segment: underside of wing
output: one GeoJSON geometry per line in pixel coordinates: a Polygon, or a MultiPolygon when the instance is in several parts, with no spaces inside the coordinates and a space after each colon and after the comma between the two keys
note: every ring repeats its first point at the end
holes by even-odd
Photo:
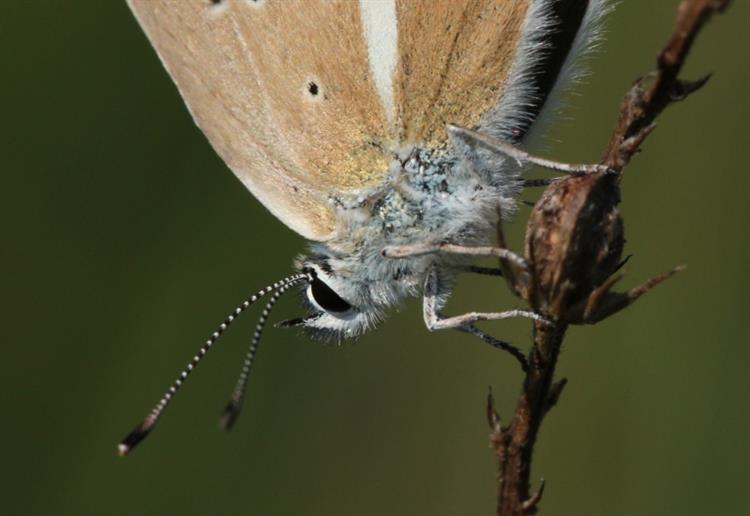
{"type": "Polygon", "coordinates": [[[329,200],[331,193],[354,192],[381,181],[388,168],[388,159],[382,150],[388,138],[388,122],[372,77],[358,3],[349,1],[337,2],[321,0],[127,0],[180,91],[198,126],[235,174],[274,215],[305,238],[324,241],[332,235],[335,223],[329,200]]]}
{"type": "Polygon", "coordinates": [[[477,129],[503,139],[521,140],[544,107],[577,49],[585,47],[586,31],[607,0],[127,0],[180,91],[195,120],[224,161],[255,196],[284,223],[310,240],[325,241],[334,238],[338,226],[330,198],[357,193],[383,183],[393,155],[405,145],[440,146],[447,142],[446,123],[477,129]]]}
{"type": "Polygon", "coordinates": [[[395,78],[396,116],[402,141],[409,143],[423,142],[433,143],[446,140],[445,125],[450,122],[462,126],[475,125],[481,116],[494,106],[508,81],[531,0],[489,0],[436,2],[428,0],[395,0],[399,26],[399,63],[395,78]]]}
{"type": "Polygon", "coordinates": [[[446,141],[445,127],[447,123],[481,130],[503,139],[520,140],[543,107],[575,51],[587,46],[581,36],[603,10],[604,0],[474,0],[437,2],[429,0],[395,0],[398,23],[398,62],[394,76],[395,118],[399,139],[404,143],[439,145],[446,141]]]}

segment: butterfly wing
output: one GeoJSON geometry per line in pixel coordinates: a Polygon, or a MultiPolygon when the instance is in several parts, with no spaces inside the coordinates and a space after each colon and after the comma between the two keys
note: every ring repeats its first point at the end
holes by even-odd
{"type": "Polygon", "coordinates": [[[399,27],[399,63],[394,85],[397,102],[397,118],[401,137],[404,141],[436,143],[445,139],[445,124],[450,122],[463,126],[471,126],[496,103],[509,76],[520,40],[530,1],[522,0],[459,2],[442,2],[398,0],[396,4],[399,27]]]}
{"type": "Polygon", "coordinates": [[[604,9],[605,0],[489,0],[436,2],[429,0],[396,0],[399,61],[394,78],[394,95],[396,99],[396,117],[400,139],[406,142],[426,142],[435,146],[446,140],[445,124],[449,123],[477,129],[504,139],[519,140],[540,112],[564,71],[569,73],[576,54],[588,46],[593,30],[604,9]]]}
{"type": "Polygon", "coordinates": [[[566,56],[592,13],[603,0],[231,0],[127,0],[180,91],[198,126],[239,179],[276,217],[306,238],[323,242],[333,237],[337,225],[329,200],[332,195],[358,191],[383,182],[392,152],[404,144],[440,145],[446,142],[445,123],[473,127],[507,139],[521,134],[538,113],[567,57],[554,62],[548,58],[561,48],[566,56]],[[571,38],[544,40],[562,20],[571,38]]]}
{"type": "Polygon", "coordinates": [[[330,194],[357,190],[380,181],[389,164],[380,148],[385,138],[388,124],[370,72],[357,3],[352,2],[290,1],[128,0],[130,6],[179,89],[196,122],[221,157],[249,190],[280,220],[308,239],[325,241],[335,230],[329,199],[330,194]]]}

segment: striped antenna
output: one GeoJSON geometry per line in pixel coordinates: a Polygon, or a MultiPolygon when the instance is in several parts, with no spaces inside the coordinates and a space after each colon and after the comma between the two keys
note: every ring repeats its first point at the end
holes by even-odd
{"type": "Polygon", "coordinates": [[[211,335],[175,381],[143,421],[130,432],[118,445],[118,453],[121,457],[126,455],[149,434],[156,424],[176,393],[181,387],[189,375],[207,353],[218,340],[223,333],[240,314],[265,295],[278,289],[285,289],[304,280],[311,281],[308,273],[300,273],[285,278],[263,289],[249,297],[232,312],[211,335]]]}
{"type": "Polygon", "coordinates": [[[220,426],[225,430],[231,429],[240,413],[246,393],[247,384],[254,360],[264,328],[273,307],[280,297],[294,285],[288,284],[279,288],[269,300],[263,310],[258,322],[243,363],[242,369],[230,399],[220,419],[220,426]]]}

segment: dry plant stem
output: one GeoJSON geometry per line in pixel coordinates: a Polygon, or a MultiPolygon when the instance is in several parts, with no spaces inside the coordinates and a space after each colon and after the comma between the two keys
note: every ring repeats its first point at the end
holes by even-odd
{"type": "Polygon", "coordinates": [[[509,427],[501,431],[499,446],[496,450],[502,449],[502,461],[499,498],[497,510],[499,515],[533,514],[541,498],[542,483],[536,494],[531,494],[529,482],[533,448],[538,432],[544,417],[553,404],[552,393],[557,391],[553,382],[555,367],[566,328],[565,324],[554,327],[534,324],[534,345],[529,357],[529,365],[513,419],[509,427]]]}
{"type": "MultiPolygon", "coordinates": [[[[678,8],[675,30],[657,59],[657,70],[647,78],[637,81],[622,101],[618,122],[601,163],[615,174],[597,173],[585,178],[567,178],[552,184],[535,206],[527,230],[525,258],[531,270],[527,275],[507,261],[500,260],[504,275],[515,292],[546,317],[558,321],[554,326],[534,322],[534,342],[528,357],[523,387],[510,423],[503,427],[490,393],[487,402],[487,417],[491,429],[490,442],[498,458],[499,493],[497,511],[498,516],[517,516],[537,513],[544,483],[535,494],[531,494],[530,481],[533,448],[545,414],[556,404],[566,380],[554,381],[555,368],[568,324],[595,323],[629,305],[645,292],[673,274],[677,269],[652,279],[624,294],[611,293],[609,289],[618,280],[617,272],[621,264],[621,248],[615,249],[622,241],[622,221],[616,209],[619,198],[619,183],[622,171],[653,128],[656,117],[671,103],[682,99],[705,84],[707,78],[694,82],[680,81],[678,76],[696,35],[712,15],[727,8],[731,0],[683,0],[678,8]],[[590,252],[597,247],[608,251],[607,256],[590,252]],[[568,248],[550,257],[561,245],[568,248]]],[[[499,247],[506,247],[499,229],[499,247]]]]}
{"type": "Polygon", "coordinates": [[[608,148],[603,157],[603,163],[617,170],[621,170],[627,163],[653,128],[652,124],[658,115],[670,104],[683,99],[704,85],[710,77],[710,74],[697,81],[682,81],[678,77],[696,36],[713,14],[724,11],[730,5],[730,0],[685,0],[678,6],[676,26],[667,44],[657,58],[657,70],[649,77],[639,79],[624,98],[621,106],[618,124],[610,140],[608,148]],[[644,88],[644,83],[649,80],[650,84],[644,88]]]}

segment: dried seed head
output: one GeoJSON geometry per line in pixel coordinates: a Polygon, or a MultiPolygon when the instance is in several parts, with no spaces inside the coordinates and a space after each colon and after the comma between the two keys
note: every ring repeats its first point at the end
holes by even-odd
{"type": "Polygon", "coordinates": [[[622,219],[616,207],[620,199],[619,194],[618,175],[610,173],[595,173],[586,175],[569,177],[550,186],[533,208],[526,231],[525,255],[532,269],[530,275],[534,278],[526,297],[535,309],[557,320],[564,320],[571,307],[585,300],[596,287],[604,283],[619,267],[624,241],[622,219]]]}

